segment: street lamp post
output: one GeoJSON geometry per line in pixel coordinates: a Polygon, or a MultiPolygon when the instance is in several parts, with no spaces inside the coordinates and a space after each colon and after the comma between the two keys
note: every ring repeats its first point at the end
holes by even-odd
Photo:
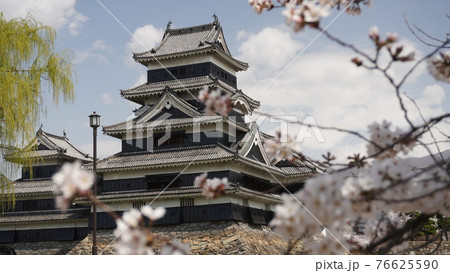
{"type": "MultiPolygon", "coordinates": [[[[94,182],[94,186],[93,193],[96,198],[97,195],[97,173],[96,169],[97,153],[97,129],[100,125],[100,115],[96,114],[95,110],[89,117],[90,125],[93,129],[93,162],[94,182]]],[[[93,204],[93,238],[92,255],[97,255],[97,242],[96,238],[97,228],[97,209],[95,201],[93,204]]]]}

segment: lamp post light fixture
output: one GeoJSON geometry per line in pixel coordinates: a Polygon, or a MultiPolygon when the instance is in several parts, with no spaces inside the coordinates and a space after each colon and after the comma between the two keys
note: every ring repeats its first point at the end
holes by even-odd
{"type": "MultiPolygon", "coordinates": [[[[100,125],[100,115],[96,114],[95,110],[89,117],[90,127],[94,128],[93,129],[93,161],[94,183],[93,194],[96,198],[97,194],[97,173],[96,169],[97,153],[97,129],[100,125]]],[[[96,236],[97,230],[97,208],[95,202],[93,204],[93,238],[92,255],[97,255],[97,240],[96,236]]]]}

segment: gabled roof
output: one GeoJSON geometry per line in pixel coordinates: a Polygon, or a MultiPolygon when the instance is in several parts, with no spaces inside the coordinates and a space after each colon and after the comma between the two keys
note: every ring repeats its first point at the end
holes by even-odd
{"type": "Polygon", "coordinates": [[[163,90],[164,95],[160,98],[156,104],[150,107],[142,108],[144,110],[139,115],[130,120],[107,126],[103,126],[103,132],[111,136],[133,131],[136,132],[140,131],[164,129],[168,127],[172,129],[184,127],[190,127],[196,124],[208,124],[224,122],[232,124],[240,129],[246,131],[247,127],[231,119],[219,115],[213,116],[207,116],[203,115],[193,106],[178,96],[167,87],[163,90]],[[158,116],[165,110],[169,110],[174,107],[184,113],[188,117],[164,116],[165,115],[158,116]],[[156,120],[153,117],[159,116],[156,120]]]}
{"type": "Polygon", "coordinates": [[[261,136],[259,132],[259,128],[257,127],[256,123],[251,123],[249,132],[247,134],[240,142],[240,147],[239,154],[245,157],[249,158],[253,160],[258,160],[252,156],[251,151],[257,149],[255,150],[259,150],[259,154],[263,157],[261,159],[265,165],[271,166],[270,162],[270,158],[266,155],[261,138],[261,136]]]}
{"type": "Polygon", "coordinates": [[[197,111],[197,109],[187,102],[171,92],[167,86],[164,91],[164,94],[155,105],[146,111],[136,118],[134,120],[135,123],[142,123],[146,122],[160,112],[165,107],[175,107],[183,112],[187,115],[191,117],[197,117],[201,116],[201,113],[197,111]]]}
{"type": "MultiPolygon", "coordinates": [[[[130,89],[124,90],[120,90],[121,96],[131,101],[143,104],[144,102],[144,98],[148,96],[153,96],[163,94],[168,88],[174,93],[185,91],[192,91],[199,90],[207,86],[212,87],[216,87],[229,93],[233,96],[231,98],[235,105],[240,104],[244,111],[244,114],[250,114],[260,106],[260,102],[251,98],[239,89],[235,89],[223,82],[209,75],[205,76],[183,79],[174,81],[174,80],[152,83],[145,83],[130,89]]],[[[192,97],[192,99],[196,99],[196,97],[192,97]]]]}
{"type": "MultiPolygon", "coordinates": [[[[26,157],[35,157],[44,159],[57,158],[72,160],[79,160],[85,163],[91,162],[92,158],[77,149],[74,145],[69,142],[69,141],[64,132],[64,136],[59,136],[44,132],[41,127],[37,132],[35,138],[28,144],[28,148],[37,147],[37,149],[33,149],[29,152],[27,152],[26,157]]],[[[14,156],[12,155],[8,160],[14,161],[14,156]]]]}
{"type": "Polygon", "coordinates": [[[254,110],[260,107],[260,102],[253,99],[245,94],[240,90],[237,90],[237,91],[231,98],[234,103],[235,107],[240,107],[244,114],[248,114],[251,115],[254,110]]]}
{"type": "Polygon", "coordinates": [[[216,16],[213,23],[183,28],[171,29],[169,23],[162,40],[158,46],[148,51],[139,53],[133,53],[133,58],[138,62],[144,65],[159,60],[181,56],[185,56],[210,52],[216,53],[220,57],[226,60],[234,66],[237,71],[248,69],[248,64],[233,58],[231,55],[225,40],[221,26],[216,16]]]}
{"type": "Polygon", "coordinates": [[[318,168],[312,164],[298,159],[293,162],[280,162],[270,158],[265,152],[264,145],[265,140],[271,138],[271,136],[261,132],[255,122],[249,124],[250,129],[247,133],[241,140],[231,147],[232,150],[237,150],[239,155],[244,158],[255,161],[268,167],[269,168],[277,169],[284,173],[287,176],[301,176],[307,174],[313,174],[317,172],[318,168]]]}

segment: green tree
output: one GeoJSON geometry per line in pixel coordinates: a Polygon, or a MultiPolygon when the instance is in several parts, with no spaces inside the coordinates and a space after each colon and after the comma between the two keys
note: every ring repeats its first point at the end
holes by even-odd
{"type": "Polygon", "coordinates": [[[437,225],[439,230],[445,230],[444,233],[446,241],[448,241],[448,232],[447,230],[450,226],[450,217],[445,217],[439,214],[437,216],[438,222],[437,220],[437,225]]]}
{"type": "Polygon", "coordinates": [[[69,55],[65,52],[55,52],[54,46],[56,32],[53,28],[43,25],[30,15],[25,18],[19,18],[8,20],[0,12],[0,157],[0,189],[0,206],[3,211],[5,207],[5,201],[9,200],[8,205],[13,204],[14,198],[12,184],[8,178],[17,171],[18,165],[6,163],[3,157],[8,154],[14,154],[14,161],[19,164],[31,165],[31,159],[24,156],[27,152],[24,148],[34,135],[39,121],[39,115],[43,110],[44,90],[49,90],[53,98],[53,102],[57,105],[61,97],[65,103],[73,101],[74,95],[73,73],[69,55]]]}
{"type": "MultiPolygon", "coordinates": [[[[425,237],[426,240],[428,240],[429,236],[437,234],[436,233],[437,229],[437,225],[436,221],[432,218],[429,218],[417,233],[416,236],[423,237],[425,237]]],[[[408,214],[412,217],[407,221],[409,222],[413,221],[419,217],[422,214],[418,211],[408,214]]]]}

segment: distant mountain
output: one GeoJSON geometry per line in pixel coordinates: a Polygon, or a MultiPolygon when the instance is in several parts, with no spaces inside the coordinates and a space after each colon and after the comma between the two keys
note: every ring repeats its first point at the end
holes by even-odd
{"type": "MultiPolygon", "coordinates": [[[[433,160],[432,156],[428,155],[429,156],[419,157],[414,157],[406,158],[404,159],[409,160],[411,166],[418,167],[416,168],[421,168],[429,166],[434,164],[434,160],[433,160]]],[[[450,160],[450,148],[449,150],[443,151],[442,154],[444,161],[449,162],[450,160]]],[[[441,154],[437,153],[433,155],[437,160],[442,161],[441,154]]]]}

